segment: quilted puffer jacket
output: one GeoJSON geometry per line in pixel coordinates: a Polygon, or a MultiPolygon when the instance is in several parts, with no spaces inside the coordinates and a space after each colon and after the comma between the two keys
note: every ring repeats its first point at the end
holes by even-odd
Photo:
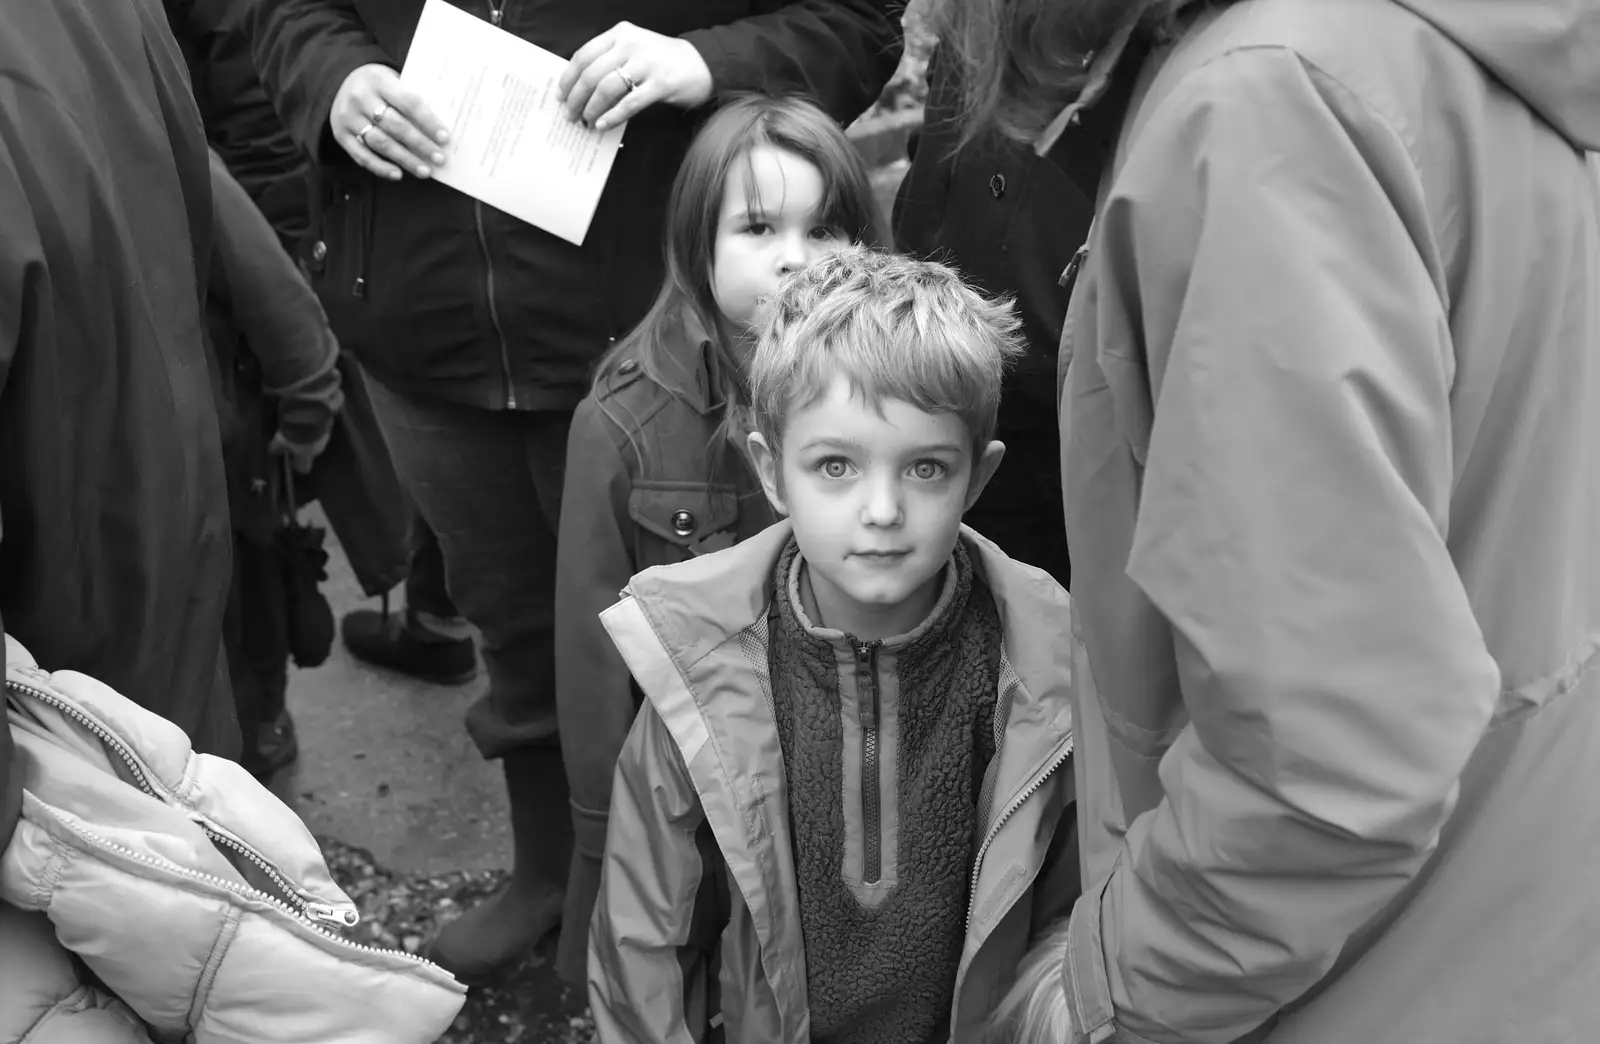
{"type": "Polygon", "coordinates": [[[73,672],[47,673],[8,635],[5,712],[22,787],[21,817],[0,861],[0,970],[6,970],[0,1001],[0,1041],[144,1042],[144,1022],[150,1039],[209,1044],[428,1044],[447,1028],[462,1005],[466,990],[442,969],[407,953],[363,946],[343,938],[339,929],[356,924],[358,911],[333,880],[314,840],[296,815],[234,762],[192,752],[183,731],[92,678],[73,672]],[[69,951],[99,980],[93,987],[66,973],[69,951]],[[39,913],[47,916],[54,938],[41,929],[39,913]]]}

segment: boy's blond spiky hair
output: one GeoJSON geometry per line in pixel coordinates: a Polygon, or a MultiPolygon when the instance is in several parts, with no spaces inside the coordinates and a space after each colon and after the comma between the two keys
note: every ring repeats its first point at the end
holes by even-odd
{"type": "Polygon", "coordinates": [[[770,304],[750,365],[752,423],[776,454],[789,412],[807,407],[825,394],[837,376],[842,374],[870,408],[881,410],[884,400],[901,400],[927,412],[953,412],[965,422],[978,452],[994,437],[1004,369],[1022,350],[1019,320],[1009,300],[991,300],[972,288],[948,266],[865,248],[853,248],[825,257],[787,279],[770,304]]]}

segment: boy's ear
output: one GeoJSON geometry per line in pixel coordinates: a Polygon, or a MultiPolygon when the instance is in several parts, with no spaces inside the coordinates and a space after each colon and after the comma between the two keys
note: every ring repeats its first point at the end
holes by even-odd
{"type": "Polygon", "coordinates": [[[766,496],[776,512],[785,517],[789,513],[782,494],[782,487],[778,458],[761,433],[752,431],[747,440],[747,447],[766,496]]]}
{"type": "Polygon", "coordinates": [[[993,439],[983,450],[974,463],[964,506],[963,512],[971,509],[995,473],[1004,455],[1005,447],[1003,443],[993,439]]]}

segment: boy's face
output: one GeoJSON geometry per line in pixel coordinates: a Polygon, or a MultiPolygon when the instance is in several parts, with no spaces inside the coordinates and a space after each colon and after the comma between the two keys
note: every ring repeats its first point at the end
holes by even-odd
{"type": "Polygon", "coordinates": [[[751,450],[770,500],[791,519],[795,536],[808,567],[812,590],[825,624],[867,640],[905,633],[919,624],[937,599],[937,582],[958,538],[961,517],[981,492],[1002,457],[1004,446],[994,441],[975,459],[972,437],[964,421],[952,413],[929,413],[900,400],[886,400],[881,416],[858,396],[842,375],[817,402],[790,415],[776,456],[758,433],[751,437],[751,450]]]}

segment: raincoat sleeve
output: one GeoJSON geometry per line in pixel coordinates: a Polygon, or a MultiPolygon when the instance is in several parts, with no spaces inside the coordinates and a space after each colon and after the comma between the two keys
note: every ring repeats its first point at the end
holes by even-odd
{"type": "Polygon", "coordinates": [[[1430,858],[1458,794],[1459,778],[1489,722],[1500,682],[1445,541],[1453,482],[1451,403],[1454,360],[1439,250],[1429,237],[1425,194],[1403,134],[1339,83],[1284,49],[1240,50],[1191,73],[1146,115],[1108,195],[1097,240],[1098,345],[1140,345],[1139,357],[1102,348],[1097,357],[1143,480],[1127,573],[1170,624],[1188,723],[1159,765],[1165,800],[1130,823],[1110,878],[1094,885],[1073,911],[1067,982],[1078,1040],[1223,1044],[1258,1028],[1328,974],[1346,943],[1384,911],[1430,858]]]}
{"type": "Polygon", "coordinates": [[[770,12],[745,18],[725,25],[688,32],[683,38],[694,44],[709,67],[716,92],[807,93],[840,123],[849,123],[874,103],[899,63],[903,47],[900,0],[791,0],[770,12]]]}
{"type": "Polygon", "coordinates": [[[631,477],[611,433],[618,430],[606,417],[598,400],[590,395],[578,405],[569,435],[559,540],[562,550],[557,571],[556,667],[557,708],[568,775],[578,854],[586,877],[580,886],[599,878],[614,771],[636,713],[631,673],[600,621],[600,614],[613,604],[636,570],[629,536],[632,524],[628,511],[631,477]]]}
{"type": "Polygon", "coordinates": [[[589,995],[598,1044],[692,1044],[696,1039],[687,1017],[685,962],[703,866],[695,836],[705,815],[676,743],[654,708],[647,703],[640,711],[619,760],[612,795],[611,820],[600,890],[590,934],[589,995]]]}

